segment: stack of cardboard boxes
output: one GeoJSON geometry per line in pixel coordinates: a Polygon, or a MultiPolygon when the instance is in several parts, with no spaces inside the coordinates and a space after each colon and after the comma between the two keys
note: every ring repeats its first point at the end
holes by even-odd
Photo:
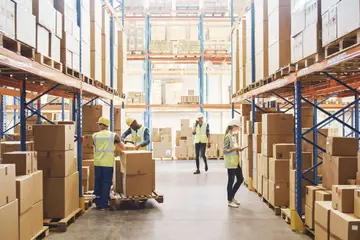
{"type": "Polygon", "coordinates": [[[1,238],[5,239],[14,240],[19,240],[19,205],[17,197],[16,199],[16,195],[15,164],[0,164],[0,184],[1,188],[0,195],[0,226],[1,238]]]}
{"type": "Polygon", "coordinates": [[[195,96],[194,90],[188,90],[188,95],[186,96],[181,96],[181,100],[180,103],[183,104],[198,104],[200,100],[199,101],[199,96],[195,96]]]}
{"type": "MultiPolygon", "coordinates": [[[[1,142],[0,144],[1,146],[0,155],[0,163],[3,158],[3,154],[9,152],[20,151],[20,142],[18,141],[9,141],[5,142],[1,142]]],[[[26,151],[34,151],[34,142],[32,141],[28,141],[24,144],[26,144],[26,151]]]]}
{"type": "Polygon", "coordinates": [[[74,155],[75,124],[69,122],[59,123],[52,125],[34,125],[35,150],[38,154],[38,168],[43,171],[44,183],[44,218],[64,218],[68,216],[79,207],[79,174],[77,170],[77,161],[74,155]]]}
{"type": "Polygon", "coordinates": [[[115,183],[116,187],[116,191],[123,194],[127,196],[150,195],[155,189],[155,162],[152,158],[152,153],[147,151],[123,151],[120,156],[120,160],[116,160],[115,164],[116,174],[115,172],[116,178],[115,183]]]}
{"type": "Polygon", "coordinates": [[[173,147],[172,140],[172,129],[170,128],[153,128],[152,134],[153,148],[153,157],[156,158],[172,158],[172,145],[173,147]]]}
{"type": "Polygon", "coordinates": [[[295,144],[292,143],[288,144],[273,144],[273,157],[269,159],[269,202],[274,206],[285,206],[285,207],[289,206],[289,193],[290,183],[289,172],[288,170],[290,166],[290,152],[295,151],[295,144]]]}
{"type": "Polygon", "coordinates": [[[94,0],[90,2],[90,35],[91,39],[90,44],[90,63],[91,61],[90,77],[96,80],[101,82],[102,76],[102,9],[100,0],[94,0]]]}
{"type": "MultiPolygon", "coordinates": [[[[33,141],[34,139],[33,127],[37,122],[37,116],[35,115],[26,120],[26,127],[25,125],[26,131],[26,140],[29,141],[33,141]]],[[[15,126],[14,130],[14,134],[15,140],[20,140],[20,124],[16,126],[15,126]]]]}
{"type": "Polygon", "coordinates": [[[175,153],[175,157],[180,160],[181,159],[193,158],[195,154],[194,145],[194,138],[192,133],[192,129],[190,126],[190,120],[188,119],[182,119],[180,120],[181,128],[180,126],[180,131],[176,131],[176,140],[175,153]]]}
{"type": "MultiPolygon", "coordinates": [[[[16,29],[16,39],[20,41],[33,48],[36,48],[36,19],[33,13],[33,0],[28,0],[26,1],[16,1],[16,9],[16,13],[7,15],[9,20],[10,19],[16,16],[16,28],[15,25],[15,21],[10,23],[11,22],[6,23],[9,28],[15,28],[11,32],[15,33],[16,29]]],[[[3,1],[2,4],[10,5],[11,6],[15,5],[12,1],[3,1]]],[[[15,6],[10,8],[15,10],[15,6]]],[[[35,5],[37,4],[37,1],[34,1],[35,5]]],[[[44,12],[41,13],[44,14],[44,12]]],[[[4,8],[7,9],[9,8],[4,8]]]]}
{"type": "MultiPolygon", "coordinates": [[[[103,105],[97,105],[89,106],[87,105],[82,107],[82,119],[83,141],[82,145],[83,149],[83,161],[82,163],[84,167],[89,167],[89,179],[84,179],[83,184],[87,181],[89,184],[89,190],[94,190],[94,155],[93,140],[92,135],[100,130],[97,123],[99,119],[103,114],[103,105]]],[[[117,126],[115,122],[115,127],[117,126]]]]}
{"type": "Polygon", "coordinates": [[[223,144],[225,135],[223,134],[214,134],[210,132],[210,139],[211,147],[209,148],[207,148],[206,156],[209,158],[216,158],[220,159],[224,157],[223,151],[223,144]]]}
{"type": "MultiPolygon", "coordinates": [[[[257,191],[258,185],[258,169],[259,153],[261,154],[261,148],[262,128],[262,112],[257,111],[256,113],[255,111],[256,117],[254,124],[254,128],[252,137],[252,141],[253,149],[249,149],[252,151],[253,161],[253,186],[257,191]]],[[[252,120],[252,110],[250,114],[252,120]]],[[[249,151],[247,148],[245,151],[249,151]]],[[[261,155],[260,154],[260,157],[261,159],[261,155]]]]}
{"type": "Polygon", "coordinates": [[[42,171],[37,171],[37,161],[36,152],[32,151],[27,152],[13,152],[5,153],[3,161],[6,164],[15,164],[16,180],[16,196],[18,200],[19,208],[19,239],[31,239],[42,230],[43,224],[43,176],[42,171]]]}
{"type": "MultiPolygon", "coordinates": [[[[268,41],[268,0],[254,0],[255,10],[255,16],[257,16],[255,19],[255,36],[256,34],[255,43],[255,61],[256,65],[255,80],[260,80],[268,77],[268,46],[269,48],[268,41]]],[[[251,49],[251,44],[245,46],[251,49]]],[[[251,38],[251,35],[248,36],[251,38]]],[[[250,22],[251,25],[251,21],[250,22]]]]}
{"type": "Polygon", "coordinates": [[[326,198],[330,198],[328,197],[331,196],[331,192],[326,192],[325,188],[321,186],[308,186],[306,187],[305,208],[305,224],[307,225],[309,229],[314,229],[315,225],[314,219],[315,209],[315,201],[325,201],[320,198],[320,196],[322,196],[326,198]],[[317,191],[321,191],[319,196],[317,197],[317,191]]]}
{"type": "Polygon", "coordinates": [[[251,154],[250,156],[247,152],[252,151],[252,138],[250,134],[252,134],[252,129],[250,129],[251,125],[250,123],[250,119],[251,105],[249,104],[241,104],[240,107],[240,116],[241,114],[240,121],[240,133],[241,133],[239,141],[239,146],[244,147],[242,148],[247,147],[242,153],[241,151],[241,158],[243,173],[244,179],[246,183],[250,177],[252,177],[252,159],[250,159],[251,154]]]}
{"type": "MultiPolygon", "coordinates": [[[[269,170],[270,160],[274,155],[274,149],[273,145],[281,143],[294,143],[294,116],[290,114],[274,113],[264,114],[262,118],[262,152],[262,160],[261,162],[263,178],[262,177],[263,185],[263,197],[269,201],[269,170]]],[[[286,156],[283,157],[286,158],[286,156]]]]}
{"type": "Polygon", "coordinates": [[[104,5],[102,8],[102,57],[101,61],[102,65],[102,83],[109,85],[110,81],[110,47],[109,49],[110,41],[110,14],[104,5]]]}
{"type": "Polygon", "coordinates": [[[143,92],[128,92],[127,97],[127,104],[145,104],[145,93],[143,92]]]}

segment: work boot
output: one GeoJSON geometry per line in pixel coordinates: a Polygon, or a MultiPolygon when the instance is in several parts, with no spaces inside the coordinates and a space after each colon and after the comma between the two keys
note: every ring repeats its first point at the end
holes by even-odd
{"type": "Polygon", "coordinates": [[[196,174],[200,174],[200,170],[198,169],[193,173],[196,174]]]}
{"type": "Polygon", "coordinates": [[[208,165],[205,165],[205,170],[207,173],[208,169],[208,165]]]}
{"type": "Polygon", "coordinates": [[[240,206],[238,205],[232,201],[229,201],[228,204],[229,207],[233,208],[237,208],[240,206]]]}

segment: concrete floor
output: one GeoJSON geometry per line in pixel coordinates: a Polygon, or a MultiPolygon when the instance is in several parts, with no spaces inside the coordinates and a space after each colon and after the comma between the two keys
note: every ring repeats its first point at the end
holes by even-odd
{"type": "Polygon", "coordinates": [[[228,209],[226,197],[226,187],[227,176],[222,161],[209,161],[209,172],[196,176],[192,174],[195,163],[191,161],[157,161],[157,190],[164,195],[164,204],[159,204],[152,201],[148,202],[146,210],[131,210],[102,212],[95,209],[91,209],[70,226],[66,233],[51,233],[48,239],[53,240],[73,239],[82,240],[113,240],[118,239],[125,240],[129,239],[134,240],[188,240],[192,239],[201,240],[224,240],[231,239],[252,240],[256,239],[279,240],[292,240],[311,239],[306,236],[293,233],[288,225],[279,217],[275,216],[273,211],[260,201],[256,194],[249,192],[245,187],[241,187],[236,198],[242,202],[239,209],[228,209]]]}

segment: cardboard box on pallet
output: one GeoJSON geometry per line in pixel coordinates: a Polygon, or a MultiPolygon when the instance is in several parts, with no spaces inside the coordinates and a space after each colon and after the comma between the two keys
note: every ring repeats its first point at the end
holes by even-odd
{"type": "Polygon", "coordinates": [[[359,148],[358,147],[358,140],[357,138],[339,137],[328,137],[326,143],[326,152],[331,155],[334,156],[357,156],[359,148]]]}
{"type": "Polygon", "coordinates": [[[16,176],[29,174],[37,170],[37,163],[36,152],[30,151],[29,152],[23,151],[24,152],[19,151],[17,152],[12,152],[4,153],[2,163],[5,164],[15,164],[16,166],[16,176]]]}
{"type": "Polygon", "coordinates": [[[74,149],[75,124],[56,124],[54,125],[35,125],[34,127],[35,151],[65,151],[74,149]],[[49,139],[53,139],[50,142],[49,139]],[[56,136],[56,138],[53,137],[56,136]]]}
{"type": "Polygon", "coordinates": [[[43,198],[43,176],[42,171],[38,171],[33,173],[16,177],[16,197],[19,201],[19,215],[23,214],[25,212],[38,202],[42,200],[43,198]]]}
{"type": "MultiPolygon", "coordinates": [[[[262,118],[263,112],[261,111],[255,111],[255,122],[262,122],[262,118]]],[[[250,121],[253,122],[253,114],[251,110],[250,113],[250,121]]]]}
{"type": "Polygon", "coordinates": [[[325,153],[323,164],[323,186],[330,190],[333,185],[346,185],[348,179],[356,179],[357,161],[357,157],[331,156],[325,153]]]}
{"type": "Polygon", "coordinates": [[[325,188],[321,186],[307,186],[306,189],[306,205],[312,209],[314,209],[314,204],[316,197],[316,193],[319,191],[325,190],[325,188]]]}
{"type": "Polygon", "coordinates": [[[271,157],[273,156],[273,145],[279,143],[292,143],[294,142],[294,138],[293,135],[262,135],[262,154],[271,157]]]}
{"type": "Polygon", "coordinates": [[[294,152],[295,150],[295,144],[290,143],[290,144],[283,143],[273,144],[273,155],[274,159],[290,159],[290,152],[294,152]]]}
{"type": "Polygon", "coordinates": [[[263,176],[259,173],[258,172],[258,177],[257,184],[258,182],[257,189],[258,192],[261,196],[263,193],[263,176]]]}
{"type": "Polygon", "coordinates": [[[59,178],[68,176],[72,174],[77,171],[77,161],[75,157],[74,150],[67,151],[42,151],[38,152],[38,169],[43,171],[44,178],[59,178]]]}
{"type": "Polygon", "coordinates": [[[256,122],[254,125],[254,134],[261,135],[262,135],[262,122],[256,122]]]}
{"type": "Polygon", "coordinates": [[[262,155],[262,159],[261,163],[262,167],[262,175],[266,178],[270,177],[269,176],[269,164],[270,158],[266,156],[262,155]]]}
{"type": "MultiPolygon", "coordinates": [[[[0,150],[1,157],[0,157],[2,160],[4,152],[5,153],[8,152],[20,151],[20,141],[8,141],[6,142],[2,142],[0,143],[1,147],[1,152],[0,150]]],[[[28,141],[24,144],[26,144],[26,151],[34,151],[34,142],[32,141],[28,141]]]]}
{"type": "Polygon", "coordinates": [[[274,206],[289,206],[289,183],[276,183],[270,180],[268,181],[269,187],[268,185],[269,197],[269,202],[274,206]]]}
{"type": "Polygon", "coordinates": [[[16,193],[15,172],[15,165],[13,164],[0,164],[0,183],[1,187],[0,196],[0,207],[5,205],[8,204],[16,199],[16,193]]]}
{"type": "Polygon", "coordinates": [[[270,114],[264,114],[263,119],[262,130],[262,134],[265,135],[293,135],[294,127],[294,118],[292,114],[272,113],[270,114]]]}
{"type": "Polygon", "coordinates": [[[251,104],[240,104],[240,115],[243,116],[249,116],[250,114],[251,108],[251,104]]]}
{"type": "Polygon", "coordinates": [[[340,212],[347,213],[354,213],[354,191],[356,190],[360,190],[360,186],[344,185],[333,185],[332,188],[332,204],[333,208],[340,211],[340,212]]]}
{"type": "Polygon", "coordinates": [[[253,142],[254,147],[253,147],[256,154],[259,153],[261,153],[261,143],[262,135],[258,135],[254,134],[253,136],[252,134],[253,139],[252,144],[253,142]]]}
{"type": "Polygon", "coordinates": [[[26,240],[31,239],[42,230],[43,226],[43,201],[41,200],[31,206],[26,212],[22,213],[19,217],[19,230],[20,240],[26,240]]]}
{"type": "MultiPolygon", "coordinates": [[[[16,10],[16,15],[14,13],[14,17],[16,16],[16,23],[15,32],[16,38],[19,42],[20,41],[33,48],[36,48],[36,18],[32,13],[32,2],[30,1],[31,3],[29,7],[25,4],[23,4],[17,3],[16,10]]],[[[6,1],[9,2],[11,1],[6,1]]]]}
{"type": "Polygon", "coordinates": [[[58,218],[62,219],[68,216],[79,207],[79,174],[80,173],[76,172],[64,178],[48,178],[44,179],[44,194],[43,198],[44,210],[44,218],[58,218]]]}
{"type": "Polygon", "coordinates": [[[156,158],[171,158],[172,156],[172,143],[170,142],[165,143],[159,142],[153,142],[153,157],[156,158]]]}
{"type": "Polygon", "coordinates": [[[265,177],[263,175],[262,181],[263,179],[263,197],[267,200],[269,200],[269,180],[265,177]]]}
{"type": "Polygon", "coordinates": [[[336,210],[332,210],[331,212],[330,210],[330,235],[331,235],[333,239],[340,239],[355,240],[360,239],[360,219],[356,218],[353,214],[347,214],[336,210]]]}
{"type": "Polygon", "coordinates": [[[3,239],[14,240],[18,240],[19,238],[19,223],[18,204],[18,200],[14,199],[7,204],[2,206],[0,206],[0,228],[1,236],[3,239]]]}
{"type": "Polygon", "coordinates": [[[93,159],[89,159],[87,160],[83,160],[82,163],[83,166],[89,166],[90,171],[89,174],[90,172],[89,179],[89,190],[94,190],[95,178],[94,161],[93,159]]]}
{"type": "Polygon", "coordinates": [[[276,183],[289,183],[289,160],[276,160],[272,158],[269,158],[269,180],[270,180],[276,183]]]}
{"type": "Polygon", "coordinates": [[[330,213],[332,209],[331,201],[316,201],[315,204],[314,213],[315,231],[316,239],[328,239],[330,232],[330,213]]]}

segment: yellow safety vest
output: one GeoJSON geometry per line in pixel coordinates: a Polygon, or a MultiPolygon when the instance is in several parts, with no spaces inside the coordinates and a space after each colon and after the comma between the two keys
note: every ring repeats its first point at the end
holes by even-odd
{"type": "Polygon", "coordinates": [[[206,134],[207,123],[203,123],[202,125],[198,124],[196,127],[195,142],[196,143],[208,143],[208,138],[206,134]]]}
{"type": "MultiPolygon", "coordinates": [[[[239,153],[236,151],[234,151],[230,153],[225,153],[224,151],[224,158],[225,168],[230,169],[236,169],[240,163],[239,157],[239,153]]],[[[230,141],[230,145],[229,147],[230,149],[238,147],[238,143],[237,145],[235,136],[230,133],[227,136],[226,134],[225,140],[227,137],[230,141]]]]}
{"type": "MultiPolygon", "coordinates": [[[[142,126],[136,131],[135,132],[132,128],[131,130],[132,136],[132,141],[133,141],[135,145],[140,144],[140,143],[145,141],[144,137],[144,133],[147,128],[143,126],[142,126]]],[[[148,146],[144,146],[146,147],[140,147],[139,150],[143,150],[147,151],[148,150],[148,146]]]]}
{"type": "Polygon", "coordinates": [[[108,130],[103,130],[101,131],[93,134],[94,150],[94,165],[97,166],[108,167],[112,167],[114,166],[115,156],[115,146],[114,142],[115,136],[116,134],[108,130]]]}

